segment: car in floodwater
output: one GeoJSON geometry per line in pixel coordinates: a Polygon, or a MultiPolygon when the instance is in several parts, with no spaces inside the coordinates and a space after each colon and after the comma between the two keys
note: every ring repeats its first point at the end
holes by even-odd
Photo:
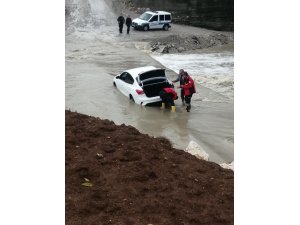
{"type": "Polygon", "coordinates": [[[161,99],[158,93],[165,87],[174,87],[172,83],[167,79],[165,73],[165,69],[158,68],[151,66],[146,66],[144,67],[135,68],[127,70],[118,75],[114,77],[113,81],[113,85],[123,94],[131,100],[137,104],[145,106],[157,105],[161,103],[161,99]]]}
{"type": "Polygon", "coordinates": [[[133,19],[132,24],[131,26],[135,28],[136,29],[140,29],[146,31],[150,30],[151,29],[162,29],[166,31],[171,27],[170,22],[171,24],[171,13],[163,11],[156,11],[154,12],[150,11],[146,11],[138,18],[133,19]]]}

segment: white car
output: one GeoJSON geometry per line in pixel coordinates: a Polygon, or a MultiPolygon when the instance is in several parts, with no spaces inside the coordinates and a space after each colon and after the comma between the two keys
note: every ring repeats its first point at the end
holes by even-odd
{"type": "Polygon", "coordinates": [[[162,29],[167,31],[171,26],[170,24],[171,22],[171,13],[163,11],[158,11],[152,12],[153,11],[148,11],[144,13],[138,18],[132,20],[132,27],[134,27],[136,29],[141,29],[145,31],[147,31],[151,29],[162,29]]]}
{"type": "Polygon", "coordinates": [[[141,67],[127,70],[118,75],[114,77],[113,81],[113,85],[122,93],[131,100],[138,104],[145,106],[148,105],[156,105],[161,102],[161,97],[160,99],[159,92],[165,87],[173,87],[173,84],[166,78],[165,73],[165,69],[158,68],[151,66],[147,66],[145,67],[141,67]]]}

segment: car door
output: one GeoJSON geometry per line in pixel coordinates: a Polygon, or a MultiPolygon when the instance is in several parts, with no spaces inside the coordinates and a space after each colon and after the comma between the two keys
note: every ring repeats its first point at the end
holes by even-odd
{"type": "Polygon", "coordinates": [[[154,15],[149,21],[149,28],[152,29],[156,29],[160,28],[160,25],[158,19],[158,15],[154,15]]]}
{"type": "Polygon", "coordinates": [[[159,21],[160,27],[158,28],[162,28],[165,23],[165,15],[159,15],[159,21]]]}
{"type": "Polygon", "coordinates": [[[123,72],[116,81],[116,84],[119,90],[125,95],[127,95],[125,92],[125,87],[126,83],[125,82],[125,78],[127,74],[127,72],[123,72]]]}
{"type": "Polygon", "coordinates": [[[132,93],[133,88],[134,90],[133,85],[134,81],[131,75],[127,72],[123,72],[120,76],[119,81],[117,85],[119,88],[119,89],[124,95],[129,96],[130,93],[132,93]]]}

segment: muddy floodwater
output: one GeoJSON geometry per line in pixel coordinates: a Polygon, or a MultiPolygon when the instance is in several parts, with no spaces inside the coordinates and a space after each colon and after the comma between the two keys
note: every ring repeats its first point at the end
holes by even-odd
{"type": "Polygon", "coordinates": [[[147,43],[155,38],[182,33],[209,32],[204,29],[173,24],[169,31],[151,31],[147,32],[131,30],[130,34],[119,34],[116,20],[117,16],[111,5],[102,0],[78,1],[65,1],[69,9],[66,13],[65,64],[65,108],[74,111],[114,121],[117,125],[124,124],[133,126],[142,132],[154,136],[164,136],[172,142],[174,147],[181,149],[185,149],[192,140],[197,143],[210,155],[210,160],[219,163],[232,162],[234,158],[234,133],[233,66],[233,47],[229,46],[200,51],[166,55],[154,54],[147,48],[147,43]],[[176,113],[172,113],[168,110],[162,110],[158,107],[146,107],[135,104],[119,92],[113,85],[113,77],[124,70],[148,65],[165,68],[167,77],[172,80],[176,78],[176,71],[181,67],[187,71],[192,71],[195,80],[198,93],[193,96],[191,113],[187,113],[180,100],[176,101],[176,113]],[[191,64],[191,57],[199,60],[191,64]]]}

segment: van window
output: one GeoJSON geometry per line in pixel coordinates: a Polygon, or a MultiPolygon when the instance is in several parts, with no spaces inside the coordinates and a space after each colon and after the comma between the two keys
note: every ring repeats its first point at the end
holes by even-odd
{"type": "Polygon", "coordinates": [[[165,20],[171,20],[171,16],[169,15],[165,15],[165,20]]]}
{"type": "Polygon", "coordinates": [[[164,19],[164,15],[159,15],[160,22],[161,21],[165,20],[164,19]]]}
{"type": "Polygon", "coordinates": [[[152,14],[146,13],[146,12],[142,14],[139,18],[143,20],[147,21],[151,18],[152,14]]]}
{"type": "Polygon", "coordinates": [[[158,20],[158,15],[154,15],[156,16],[153,16],[149,22],[159,21],[158,20]]]}

